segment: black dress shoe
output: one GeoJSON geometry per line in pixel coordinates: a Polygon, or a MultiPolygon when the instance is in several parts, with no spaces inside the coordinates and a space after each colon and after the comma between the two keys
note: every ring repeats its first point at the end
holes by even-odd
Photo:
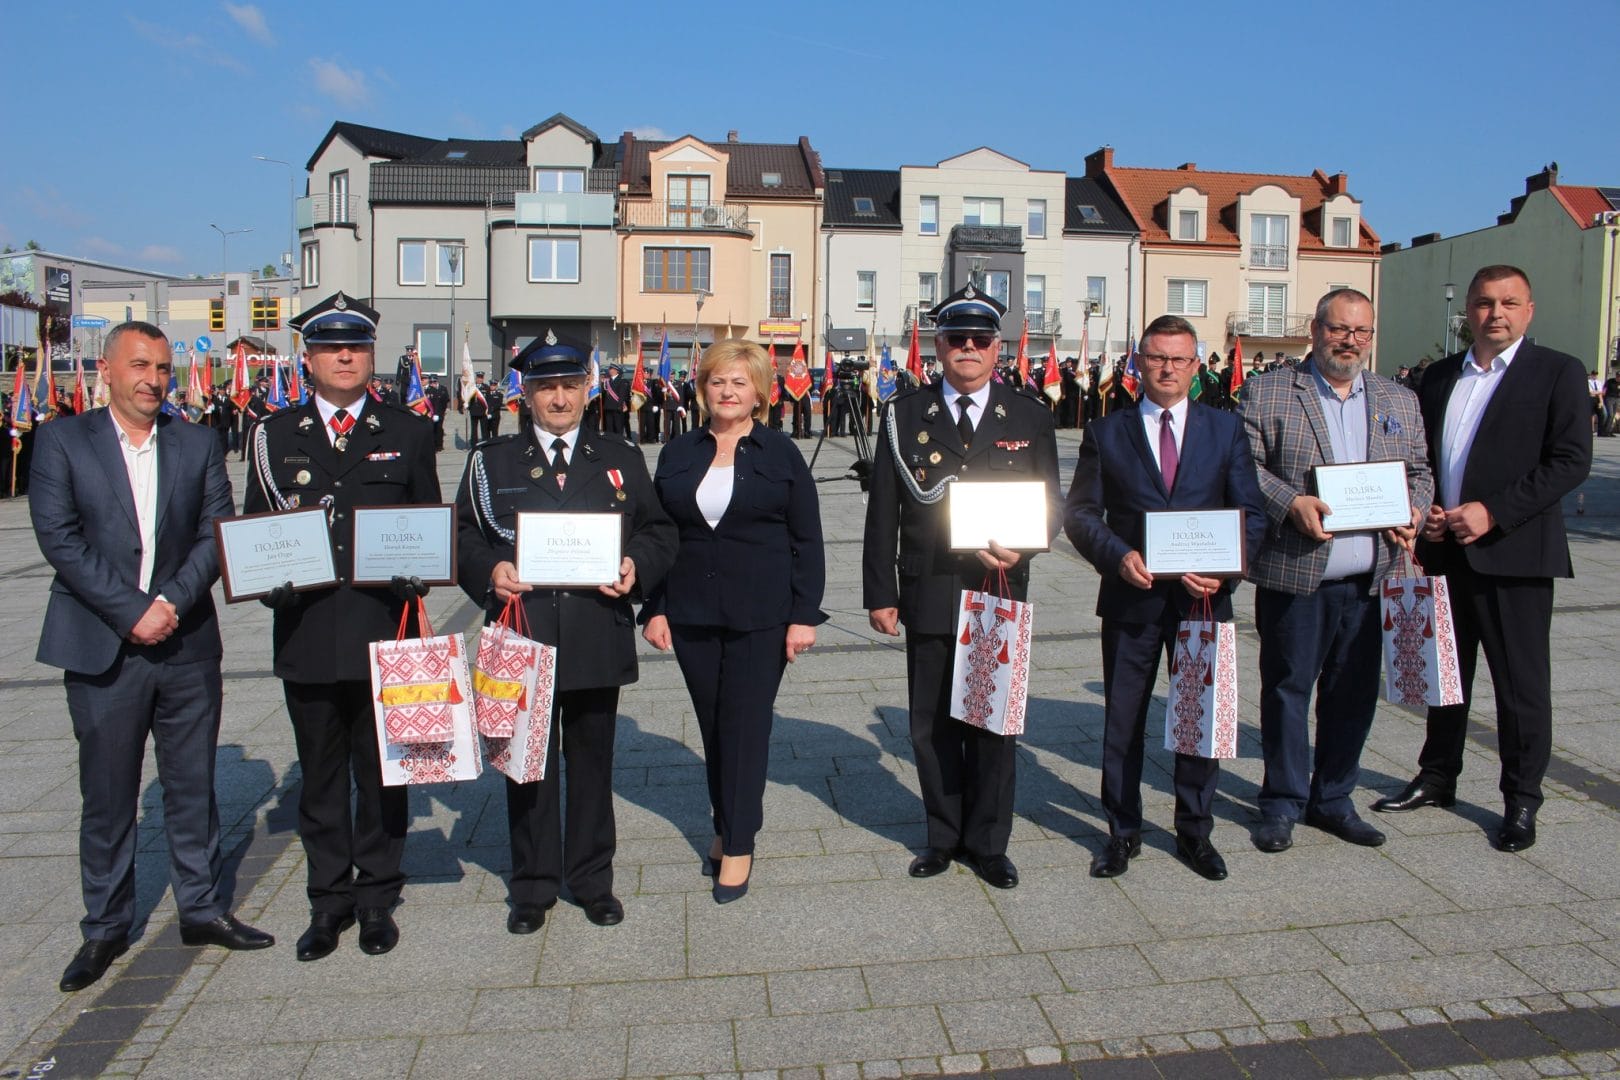
{"type": "Polygon", "coordinates": [[[1496,846],[1500,851],[1510,853],[1522,851],[1534,845],[1536,841],[1536,830],[1535,811],[1527,808],[1510,809],[1505,815],[1497,839],[1496,846]]]}
{"type": "Polygon", "coordinates": [[[1090,871],[1091,876],[1098,878],[1110,878],[1120,876],[1128,870],[1129,859],[1136,857],[1141,852],[1141,842],[1139,834],[1111,836],[1103,849],[1095,855],[1092,861],[1090,871]]]}
{"type": "Polygon", "coordinates": [[[1392,813],[1405,812],[1428,806],[1448,808],[1455,804],[1455,792],[1453,788],[1446,788],[1420,778],[1415,779],[1398,795],[1385,797],[1375,801],[1371,807],[1375,812],[1392,813]]]}
{"type": "Polygon", "coordinates": [[[1252,842],[1259,851],[1270,853],[1279,853],[1292,847],[1293,820],[1278,816],[1265,816],[1252,834],[1252,842]]]}
{"type": "Polygon", "coordinates": [[[546,914],[553,904],[514,903],[507,919],[507,928],[510,934],[523,935],[535,933],[544,925],[546,914]]]}
{"type": "Polygon", "coordinates": [[[109,939],[86,940],[68,965],[59,983],[59,989],[64,992],[73,992],[86,988],[100,979],[114,959],[126,952],[128,947],[127,937],[109,939]]]}
{"type": "Polygon", "coordinates": [[[268,948],[275,944],[273,936],[241,922],[228,912],[204,924],[182,924],[180,930],[181,943],[190,946],[215,945],[234,950],[254,950],[268,948]]]}
{"type": "Polygon", "coordinates": [[[309,926],[299,939],[296,946],[296,958],[300,961],[314,961],[329,955],[337,946],[341,933],[355,924],[353,914],[340,915],[327,912],[313,912],[309,926]]]}
{"type": "Polygon", "coordinates": [[[1177,833],[1176,852],[1201,876],[1212,881],[1223,880],[1229,875],[1223,859],[1209,839],[1202,837],[1192,837],[1177,833]]]}
{"type": "Polygon", "coordinates": [[[1376,847],[1385,843],[1386,835],[1363,820],[1354,811],[1338,817],[1307,811],[1306,823],[1313,827],[1330,833],[1347,842],[1361,846],[1376,847]]]}
{"type": "Polygon", "coordinates": [[[370,955],[381,955],[393,949],[398,942],[399,934],[397,926],[386,908],[361,908],[356,913],[360,928],[358,942],[362,951],[370,955]]]}
{"type": "Polygon", "coordinates": [[[624,910],[620,901],[610,893],[600,897],[581,902],[587,919],[596,926],[612,926],[621,923],[624,918],[624,910]]]}
{"type": "Polygon", "coordinates": [[[949,868],[953,856],[951,851],[941,848],[928,847],[910,863],[908,873],[915,878],[927,878],[939,875],[949,868]]]}
{"type": "Polygon", "coordinates": [[[993,855],[991,856],[968,856],[964,858],[981,879],[993,887],[1000,889],[1013,889],[1018,885],[1019,879],[1016,867],[1006,855],[993,855]]]}

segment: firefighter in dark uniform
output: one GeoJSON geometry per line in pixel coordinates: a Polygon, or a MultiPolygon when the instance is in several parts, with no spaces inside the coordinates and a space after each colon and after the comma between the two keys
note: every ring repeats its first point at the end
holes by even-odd
{"type": "Polygon", "coordinates": [[[341,291],[289,323],[304,334],[313,394],[306,405],[273,413],[256,428],[250,442],[244,513],[325,506],[330,525],[339,585],[294,593],[286,584],[263,600],[273,610],[274,673],[283,680],[302,773],[298,828],[307,856],[311,923],[297,944],[298,960],[317,960],[335,949],[340,934],[358,919],[360,948],[371,955],[388,952],[399,933],[390,913],[404,880],[400,867],[407,824],[406,788],[382,786],[371,693],[368,643],[395,638],[406,599],[427,592],[421,583],[398,578],[388,587],[352,586],[353,508],[366,505],[439,503],[431,421],[399,406],[381,404],[366,392],[374,365],[377,312],[341,291]],[[351,771],[357,795],[350,810],[351,771]]]}
{"type": "Polygon", "coordinates": [[[1012,822],[1016,740],[965,724],[949,716],[956,627],[962,591],[982,588],[1004,571],[1013,599],[1024,600],[1027,594],[1029,557],[992,542],[987,550],[960,552],[950,550],[947,508],[950,481],[1038,481],[1045,484],[1049,536],[1055,536],[1063,519],[1053,415],[1041,397],[991,380],[998,353],[1003,305],[969,285],[936,306],[936,352],[944,364],[941,381],[899,394],[885,406],[879,432],[866,517],[863,559],[863,603],[873,629],[896,637],[905,626],[910,730],[927,820],[926,848],[909,866],[913,877],[930,877],[945,871],[956,857],[995,888],[1014,888],[1019,875],[1006,853],[1012,822]]]}
{"type": "Polygon", "coordinates": [[[541,928],[564,882],[590,922],[603,927],[622,922],[624,911],[612,890],[615,831],[612,800],[613,745],[620,687],[637,680],[632,603],[658,584],[673,562],[678,536],[655,494],[642,454],[619,437],[581,427],[589,386],[589,367],[581,351],[548,333],[514,358],[513,366],[522,372],[532,423],[517,433],[484,442],[472,451],[457,499],[459,583],[493,620],[511,596],[520,594],[531,638],[559,648],[550,747],[544,780],[505,784],[512,859],[508,931],[529,934],[541,928]],[[533,587],[519,582],[514,562],[516,517],[519,512],[614,513],[623,517],[620,577],[611,586],[568,588],[533,587]],[[568,772],[566,816],[561,813],[561,771],[568,772]]]}

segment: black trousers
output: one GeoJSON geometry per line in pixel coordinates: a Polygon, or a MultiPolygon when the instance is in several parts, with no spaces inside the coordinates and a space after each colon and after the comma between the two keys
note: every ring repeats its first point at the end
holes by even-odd
{"type": "Polygon", "coordinates": [[[1500,787],[1508,812],[1521,808],[1537,811],[1543,800],[1542,783],[1551,754],[1550,630],[1554,595],[1552,578],[1491,577],[1474,573],[1460,553],[1440,567],[1429,565],[1429,572],[1446,574],[1452,601],[1464,701],[1462,705],[1430,708],[1427,715],[1427,738],[1419,756],[1420,778],[1444,788],[1452,788],[1461,772],[1478,652],[1483,647],[1496,695],[1498,739],[1501,768],[1500,787]]]}
{"type": "Polygon", "coordinates": [[[751,855],[763,818],[763,799],[768,763],[768,750],[775,700],[785,667],[785,625],[754,631],[733,631],[722,628],[670,625],[674,651],[693,702],[703,743],[707,778],[716,835],[721,838],[723,855],[751,855]]]}
{"type": "Polygon", "coordinates": [[[511,902],[551,905],[565,881],[576,900],[588,902],[612,893],[612,863],[616,842],[612,795],[613,751],[619,687],[558,691],[554,700],[546,773],[542,781],[520,784],[507,779],[505,786],[512,861],[511,902]],[[562,771],[567,768],[566,810],[563,814],[562,771]]]}
{"type": "Polygon", "coordinates": [[[138,646],[126,645],[112,668],[96,677],[68,672],[64,677],[68,708],[78,748],[81,798],[80,855],[82,888],[86,912],[80,927],[86,941],[127,936],[135,920],[135,858],[142,764],[148,734],[154,739],[170,855],[170,877],[181,922],[201,924],[227,911],[219,892],[221,861],[214,775],[222,693],[219,659],[183,664],[152,663],[138,646]]]}
{"type": "Polygon", "coordinates": [[[345,916],[356,908],[390,908],[397,900],[404,881],[401,864],[408,819],[408,794],[405,786],[383,787],[369,681],[345,680],[327,684],[284,682],[285,699],[293,726],[302,777],[299,805],[299,831],[308,862],[307,891],[312,911],[345,916]],[[355,793],[351,810],[351,774],[355,793]]]}
{"type": "Polygon", "coordinates": [[[956,720],[949,715],[955,635],[926,635],[907,632],[906,646],[911,738],[927,820],[927,846],[985,857],[1005,854],[1010,835],[1015,787],[1016,737],[999,735],[956,720]]]}
{"type": "MultiPolygon", "coordinates": [[[[1105,700],[1105,721],[1101,795],[1113,837],[1139,834],[1143,823],[1140,787],[1144,756],[1145,724],[1162,657],[1168,659],[1180,618],[1172,609],[1161,623],[1134,623],[1104,618],[1101,629],[1105,700]]],[[[1212,830],[1212,808],[1219,768],[1218,761],[1180,753],[1174,754],[1175,831],[1190,837],[1208,837],[1212,830]]]]}

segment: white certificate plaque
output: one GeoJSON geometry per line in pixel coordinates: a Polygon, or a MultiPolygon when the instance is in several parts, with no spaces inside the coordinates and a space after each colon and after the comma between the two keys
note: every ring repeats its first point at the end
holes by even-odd
{"type": "Polygon", "coordinates": [[[1323,519],[1324,531],[1335,533],[1407,527],[1413,524],[1405,461],[1398,460],[1315,466],[1313,475],[1317,496],[1331,508],[1332,513],[1323,519]]]}
{"type": "Polygon", "coordinates": [[[552,513],[529,512],[516,514],[515,565],[520,583],[556,587],[590,587],[613,584],[618,580],[621,557],[622,516],[615,513],[552,513]]]}
{"type": "Polygon", "coordinates": [[[1006,549],[1025,552],[1041,552],[1049,550],[1047,487],[1040,481],[955,481],[948,486],[950,537],[950,549],[961,551],[986,550],[991,539],[1006,549]]]}
{"type": "Polygon", "coordinates": [[[1147,512],[1144,516],[1144,558],[1149,574],[1173,576],[1191,573],[1211,577],[1241,576],[1245,571],[1244,528],[1243,511],[1238,509],[1207,509],[1191,511],[1147,512]]]}
{"type": "Polygon", "coordinates": [[[448,504],[361,506],[354,510],[354,570],[352,580],[355,585],[387,585],[393,577],[418,578],[426,585],[452,585],[456,579],[456,528],[454,507],[448,504]]]}
{"type": "Polygon", "coordinates": [[[231,603],[262,597],[278,586],[291,582],[295,591],[331,586],[337,583],[331,538],[324,507],[253,514],[215,520],[214,531],[226,600],[231,603]]]}

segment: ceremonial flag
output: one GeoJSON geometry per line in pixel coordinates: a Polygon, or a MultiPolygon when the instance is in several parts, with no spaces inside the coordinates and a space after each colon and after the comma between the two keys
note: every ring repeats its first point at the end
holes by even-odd
{"type": "Polygon", "coordinates": [[[831,346],[826,349],[824,375],[822,386],[822,394],[824,398],[833,387],[835,378],[835,368],[831,346]]]}
{"type": "Polygon", "coordinates": [[[54,380],[51,371],[50,345],[48,339],[41,341],[39,350],[41,359],[38,385],[36,389],[36,406],[40,419],[45,420],[53,419],[58,410],[58,402],[54,380]]]}
{"type": "MultiPolygon", "coordinates": [[[[663,334],[660,350],[657,375],[658,379],[667,386],[672,380],[672,365],[668,342],[668,333],[666,328],[663,334]]],[[[694,333],[693,346],[695,352],[696,346],[696,336],[694,333]]]]}
{"type": "Polygon", "coordinates": [[[784,380],[786,392],[796,399],[803,399],[811,388],[811,377],[806,361],[805,347],[802,340],[797,340],[795,345],[784,380]]]}
{"type": "Polygon", "coordinates": [[[1244,380],[1243,358],[1241,341],[1241,337],[1236,337],[1231,364],[1232,372],[1229,396],[1234,402],[1238,399],[1244,380]]]}
{"type": "Polygon", "coordinates": [[[266,407],[272,411],[279,411],[288,407],[289,402],[283,382],[282,366],[278,358],[273,357],[269,359],[270,369],[270,387],[266,399],[266,407]]]}
{"type": "Polygon", "coordinates": [[[587,395],[587,403],[594,401],[601,393],[601,367],[600,363],[601,351],[598,345],[593,340],[593,346],[591,352],[590,377],[587,395]]]}
{"type": "Polygon", "coordinates": [[[1097,387],[1100,400],[1100,410],[1102,415],[1106,415],[1115,375],[1113,367],[1104,351],[1099,369],[1100,373],[1097,387]]]}
{"type": "Polygon", "coordinates": [[[875,403],[879,401],[878,378],[878,363],[873,351],[874,345],[871,337],[869,335],[865,356],[867,366],[863,374],[862,382],[865,386],[867,396],[875,403]]]}
{"type": "Polygon", "coordinates": [[[188,373],[187,388],[188,399],[200,409],[204,409],[209,396],[201,374],[195,350],[191,350],[190,355],[190,361],[188,373]]]}
{"type": "Polygon", "coordinates": [[[302,354],[295,352],[289,362],[291,372],[289,396],[293,398],[292,403],[296,406],[301,407],[308,403],[309,397],[308,385],[304,377],[302,358],[302,354]]]}
{"type": "Polygon", "coordinates": [[[503,394],[504,404],[507,410],[515,414],[519,411],[519,407],[523,396],[522,380],[518,371],[510,368],[503,386],[503,394]]]}
{"type": "MultiPolygon", "coordinates": [[[[637,355],[630,386],[631,412],[638,412],[645,402],[648,392],[642,343],[637,337],[637,355]]],[[[667,348],[667,331],[666,329],[663,348],[667,348]]]]}
{"type": "Polygon", "coordinates": [[[775,351],[775,339],[773,334],[768,347],[768,355],[771,372],[771,381],[768,404],[773,407],[777,406],[781,399],[781,384],[778,378],[778,369],[775,351]]]}
{"type": "Polygon", "coordinates": [[[1135,352],[1134,348],[1128,357],[1122,380],[1122,384],[1128,393],[1133,399],[1137,397],[1140,384],[1139,371],[1135,363],[1135,352]]]}
{"type": "Polygon", "coordinates": [[[1063,395],[1063,390],[1056,348],[1056,338],[1054,337],[1051,343],[1044,371],[1043,392],[1054,403],[1061,402],[1063,395]]]}
{"type": "Polygon", "coordinates": [[[402,401],[406,408],[421,415],[430,415],[432,406],[427,398],[421,377],[419,360],[413,362],[406,378],[406,385],[402,389],[402,401]]]}
{"type": "Polygon", "coordinates": [[[461,390],[460,399],[463,412],[466,406],[479,392],[476,386],[476,379],[472,363],[468,342],[464,338],[460,377],[461,390]]]}
{"type": "Polygon", "coordinates": [[[19,357],[12,395],[12,408],[9,420],[13,433],[13,449],[19,445],[18,434],[30,430],[34,423],[34,414],[33,401],[26,376],[26,365],[19,357]]]}
{"type": "Polygon", "coordinates": [[[906,369],[916,380],[919,385],[926,385],[928,380],[921,356],[919,338],[919,319],[913,322],[906,369]]]}
{"type": "Polygon", "coordinates": [[[253,388],[248,372],[246,348],[239,340],[233,352],[232,366],[233,370],[231,389],[231,398],[239,408],[245,408],[252,396],[253,388]]]}
{"type": "Polygon", "coordinates": [[[1016,368],[1018,372],[1021,386],[1028,386],[1030,379],[1028,352],[1028,322],[1027,317],[1024,321],[1016,358],[1016,368]]]}
{"type": "Polygon", "coordinates": [[[81,356],[75,356],[75,377],[72,404],[76,414],[81,414],[86,411],[89,405],[89,397],[86,386],[86,378],[81,356]]]}
{"type": "Polygon", "coordinates": [[[897,373],[893,365],[889,346],[886,342],[882,349],[877,371],[877,386],[878,398],[881,403],[893,396],[897,389],[897,373]]]}

